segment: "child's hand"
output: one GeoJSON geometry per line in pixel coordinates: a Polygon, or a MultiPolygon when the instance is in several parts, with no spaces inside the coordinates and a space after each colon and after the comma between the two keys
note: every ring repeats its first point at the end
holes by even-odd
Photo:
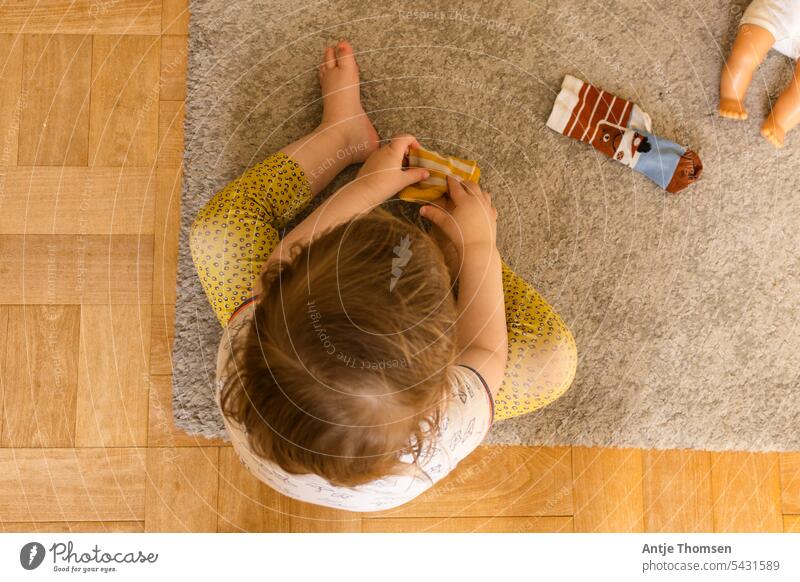
{"type": "Polygon", "coordinates": [[[358,172],[355,182],[360,188],[368,188],[374,196],[382,202],[407,187],[429,177],[429,172],[422,168],[403,168],[403,161],[410,147],[422,147],[412,135],[401,135],[393,138],[390,143],[380,148],[370,155],[358,172]]]}
{"type": "Polygon", "coordinates": [[[469,182],[464,186],[456,179],[447,177],[449,195],[422,207],[420,211],[421,215],[439,227],[452,242],[462,256],[465,248],[474,245],[494,247],[496,243],[496,224],[497,212],[488,193],[482,191],[477,183],[469,182]]]}

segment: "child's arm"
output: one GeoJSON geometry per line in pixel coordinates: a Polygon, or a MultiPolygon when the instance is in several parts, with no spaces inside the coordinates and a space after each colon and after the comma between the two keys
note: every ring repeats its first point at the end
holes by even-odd
{"type": "Polygon", "coordinates": [[[460,255],[461,265],[457,305],[459,312],[457,331],[460,354],[456,361],[476,369],[483,377],[493,394],[497,393],[503,380],[507,357],[507,332],[501,271],[501,262],[496,246],[496,210],[492,205],[490,196],[482,191],[477,184],[469,182],[466,189],[456,180],[448,178],[449,198],[435,204],[422,207],[421,214],[440,227],[454,244],[460,255]]]}
{"type": "Polygon", "coordinates": [[[416,139],[408,134],[393,138],[389,144],[379,149],[370,156],[359,171],[355,180],[341,188],[333,194],[282,239],[267,261],[264,268],[276,261],[289,260],[293,245],[307,243],[326,231],[344,222],[354,219],[359,215],[370,211],[407,186],[418,182],[428,177],[430,172],[421,168],[411,168],[403,169],[403,160],[409,147],[420,147],[416,139]]]}

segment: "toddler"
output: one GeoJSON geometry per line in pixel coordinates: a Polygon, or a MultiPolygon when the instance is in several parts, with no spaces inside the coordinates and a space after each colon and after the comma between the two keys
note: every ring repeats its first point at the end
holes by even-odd
{"type": "Polygon", "coordinates": [[[217,400],[233,445],[241,461],[259,479],[290,498],[353,511],[383,510],[408,502],[444,477],[485,438],[494,419],[505,419],[535,410],[562,396],[574,378],[577,357],[573,336],[545,300],[501,261],[495,243],[496,209],[478,184],[448,180],[448,195],[419,210],[433,224],[431,235],[378,207],[403,189],[429,177],[426,169],[403,166],[408,149],[421,147],[412,135],[397,136],[383,147],[360,102],[359,72],[350,43],[343,41],[326,48],[319,73],[323,102],[322,122],[313,132],[278,151],[214,195],[195,218],[190,235],[191,253],[205,292],[224,330],[217,356],[217,400]],[[364,162],[355,180],[334,193],[281,239],[278,232],[347,165],[364,162]]]}

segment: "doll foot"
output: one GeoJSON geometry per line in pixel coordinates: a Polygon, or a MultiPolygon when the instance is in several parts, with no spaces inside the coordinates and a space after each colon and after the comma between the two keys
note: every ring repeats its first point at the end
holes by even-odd
{"type": "Polygon", "coordinates": [[[761,128],[761,135],[764,137],[777,148],[783,147],[784,143],[785,132],[775,120],[773,115],[771,114],[764,122],[761,128]]]}
{"type": "Polygon", "coordinates": [[[737,99],[725,98],[721,98],[718,109],[719,114],[723,117],[739,120],[747,120],[748,114],[741,101],[737,99]]]}

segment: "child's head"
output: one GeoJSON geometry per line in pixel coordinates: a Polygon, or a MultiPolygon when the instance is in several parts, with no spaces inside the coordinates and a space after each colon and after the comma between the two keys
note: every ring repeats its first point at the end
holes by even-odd
{"type": "Polygon", "coordinates": [[[451,282],[440,251],[429,236],[415,227],[380,210],[332,229],[306,246],[293,249],[291,262],[277,264],[262,275],[263,294],[255,310],[254,323],[237,349],[236,367],[222,393],[223,413],[246,427],[252,450],[292,473],[317,473],[337,485],[352,486],[398,472],[398,455],[410,452],[415,458],[424,451],[423,441],[438,429],[440,411],[448,395],[448,369],[455,356],[455,307],[450,288],[451,282]]]}

